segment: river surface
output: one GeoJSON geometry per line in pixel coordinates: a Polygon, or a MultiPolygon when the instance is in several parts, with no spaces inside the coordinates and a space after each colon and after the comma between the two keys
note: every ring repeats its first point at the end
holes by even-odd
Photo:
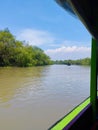
{"type": "Polygon", "coordinates": [[[55,65],[54,65],[50,65],[52,66],[37,67],[25,68],[19,68],[15,67],[11,68],[0,68],[0,130],[46,130],[58,120],[66,114],[71,110],[77,105],[89,96],[90,76],[90,67],[78,66],[55,65]]]}

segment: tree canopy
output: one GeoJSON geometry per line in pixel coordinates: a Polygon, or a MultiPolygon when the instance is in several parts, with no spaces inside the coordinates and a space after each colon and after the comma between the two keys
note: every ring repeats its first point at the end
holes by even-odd
{"type": "Polygon", "coordinates": [[[35,46],[31,46],[27,44],[24,44],[24,42],[17,40],[11,33],[8,29],[3,29],[5,30],[0,30],[0,66],[18,66],[22,67],[37,66],[47,65],[51,64],[51,62],[50,57],[45,54],[43,50],[35,46]]]}
{"type": "Polygon", "coordinates": [[[87,58],[75,60],[58,60],[54,61],[54,64],[59,64],[72,65],[90,65],[91,63],[91,59],[87,57],[87,58]]]}

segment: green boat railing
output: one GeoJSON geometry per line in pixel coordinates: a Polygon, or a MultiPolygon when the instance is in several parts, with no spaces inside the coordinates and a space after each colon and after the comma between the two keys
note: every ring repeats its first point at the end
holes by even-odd
{"type": "Polygon", "coordinates": [[[65,127],[77,116],[78,116],[78,115],[83,109],[84,111],[84,107],[85,109],[90,103],[90,98],[88,98],[80,104],[69,113],[55,124],[55,125],[50,128],[52,130],[61,130],[65,127]]]}

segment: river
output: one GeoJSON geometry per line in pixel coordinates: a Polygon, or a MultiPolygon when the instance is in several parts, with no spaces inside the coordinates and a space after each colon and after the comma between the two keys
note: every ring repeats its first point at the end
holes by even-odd
{"type": "Polygon", "coordinates": [[[77,66],[71,65],[73,66],[59,65],[49,65],[51,66],[38,67],[22,68],[12,67],[4,68],[0,67],[0,129],[3,130],[46,130],[58,120],[66,114],[82,101],[89,96],[90,76],[90,67],[81,66],[77,66]]]}

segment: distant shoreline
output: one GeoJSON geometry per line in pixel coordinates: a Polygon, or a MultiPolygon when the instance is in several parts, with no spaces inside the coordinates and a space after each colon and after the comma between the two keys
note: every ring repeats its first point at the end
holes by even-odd
{"type": "Polygon", "coordinates": [[[52,65],[65,65],[69,66],[74,65],[81,65],[90,66],[91,62],[91,59],[87,57],[88,58],[74,60],[61,60],[51,61],[51,63],[46,65],[40,65],[26,66],[9,66],[11,65],[7,66],[0,66],[0,68],[4,67],[2,68],[6,67],[5,68],[17,67],[21,67],[19,68],[24,67],[24,68],[27,67],[38,67],[52,65]]]}
{"type": "Polygon", "coordinates": [[[74,60],[69,60],[71,59],[67,60],[59,60],[53,61],[53,64],[64,64],[69,66],[72,65],[90,65],[91,63],[91,59],[87,57],[87,58],[80,59],[74,60]]]}

